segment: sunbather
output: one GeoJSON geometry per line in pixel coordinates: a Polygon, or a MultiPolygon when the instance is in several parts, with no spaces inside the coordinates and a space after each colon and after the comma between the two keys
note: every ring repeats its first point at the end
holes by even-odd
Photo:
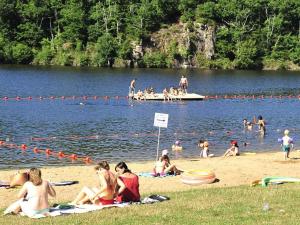
{"type": "Polygon", "coordinates": [[[36,168],[31,168],[28,174],[29,176],[29,180],[23,186],[18,195],[19,201],[14,204],[14,208],[13,212],[16,213],[23,211],[26,215],[30,216],[34,216],[39,214],[46,215],[49,213],[49,208],[48,195],[55,197],[56,193],[54,189],[48,181],[42,180],[41,175],[41,171],[36,168]]]}
{"type": "Polygon", "coordinates": [[[117,187],[116,196],[117,194],[116,200],[119,202],[139,202],[140,200],[139,185],[139,180],[138,176],[131,172],[125,162],[121,162],[116,165],[115,170],[118,174],[119,175],[117,181],[117,187]]]}
{"type": "Polygon", "coordinates": [[[93,187],[95,188],[84,187],[80,192],[75,199],[75,200],[70,203],[75,205],[79,204],[91,203],[99,205],[104,205],[113,204],[114,202],[114,196],[116,185],[116,178],[114,174],[108,169],[110,169],[109,164],[105,161],[101,161],[95,168],[96,172],[98,175],[100,186],[100,188],[93,187]]]}
{"type": "Polygon", "coordinates": [[[159,158],[159,159],[155,164],[155,166],[153,170],[155,176],[168,175],[177,175],[184,171],[177,168],[175,164],[171,164],[170,161],[169,157],[167,155],[163,155],[163,156],[159,158]]]}

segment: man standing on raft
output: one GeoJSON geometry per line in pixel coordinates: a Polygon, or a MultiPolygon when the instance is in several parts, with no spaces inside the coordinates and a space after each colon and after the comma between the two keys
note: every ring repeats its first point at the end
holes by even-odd
{"type": "Polygon", "coordinates": [[[179,85],[183,92],[183,93],[187,94],[188,81],[186,77],[183,75],[182,76],[180,80],[179,85]]]}
{"type": "Polygon", "coordinates": [[[135,92],[135,83],[137,79],[135,78],[130,82],[129,91],[129,97],[132,97],[133,99],[135,92]]]}

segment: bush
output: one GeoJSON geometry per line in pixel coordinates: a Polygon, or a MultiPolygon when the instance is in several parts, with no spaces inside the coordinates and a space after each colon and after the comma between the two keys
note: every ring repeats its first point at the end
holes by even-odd
{"type": "Polygon", "coordinates": [[[43,47],[37,54],[34,59],[34,64],[43,65],[49,65],[52,59],[54,54],[52,50],[50,49],[52,48],[47,47],[43,47]]]}
{"type": "Polygon", "coordinates": [[[143,63],[144,63],[146,67],[151,68],[166,68],[167,66],[166,55],[160,52],[153,52],[151,53],[146,53],[143,58],[143,63]]]}
{"type": "Polygon", "coordinates": [[[256,42],[252,40],[245,40],[247,41],[242,41],[237,43],[236,57],[234,61],[235,65],[236,68],[241,69],[249,69],[254,68],[256,67],[255,62],[256,56],[257,58],[257,53],[256,42]]]}
{"type": "Polygon", "coordinates": [[[27,64],[31,62],[33,58],[33,54],[31,48],[30,49],[27,45],[20,43],[18,43],[12,46],[12,60],[14,63],[21,64],[27,64]]]}

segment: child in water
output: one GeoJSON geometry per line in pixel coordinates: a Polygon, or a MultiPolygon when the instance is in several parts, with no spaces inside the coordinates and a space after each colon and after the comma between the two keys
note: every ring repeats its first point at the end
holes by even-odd
{"type": "Polygon", "coordinates": [[[230,156],[238,156],[239,154],[239,147],[237,141],[233,140],[230,142],[231,146],[228,150],[227,148],[227,150],[223,156],[223,157],[230,156]]]}
{"type": "Polygon", "coordinates": [[[175,144],[172,145],[172,151],[182,151],[183,148],[180,141],[176,141],[175,144]]]}
{"type": "Polygon", "coordinates": [[[284,136],[280,139],[277,140],[281,143],[282,149],[284,153],[285,160],[290,157],[289,156],[290,151],[293,147],[293,139],[287,135],[289,135],[289,130],[285,130],[284,132],[284,136]]]}

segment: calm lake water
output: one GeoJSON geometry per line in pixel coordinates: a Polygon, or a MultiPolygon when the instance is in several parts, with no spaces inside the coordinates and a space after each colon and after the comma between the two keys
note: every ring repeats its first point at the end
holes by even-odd
{"type": "Polygon", "coordinates": [[[167,129],[161,129],[161,142],[160,149],[169,148],[177,140],[181,140],[184,150],[179,157],[199,157],[197,141],[202,138],[210,140],[211,145],[210,152],[220,156],[229,145],[230,140],[235,139],[239,141],[241,151],[265,151],[281,149],[276,140],[281,137],[284,129],[290,129],[297,150],[300,134],[300,102],[297,98],[271,99],[224,99],[184,102],[131,102],[123,98],[118,99],[114,98],[105,101],[102,97],[96,100],[90,99],[85,100],[81,99],[48,99],[40,100],[36,97],[63,96],[126,96],[128,92],[128,85],[133,78],[137,78],[137,88],[143,89],[152,85],[157,91],[161,92],[163,88],[178,84],[180,74],[186,74],[190,84],[189,91],[204,95],[279,95],[300,94],[300,72],[220,71],[138,69],[98,69],[1,66],[0,71],[0,97],[32,96],[34,100],[12,100],[6,101],[0,100],[0,139],[20,145],[25,143],[30,148],[24,153],[19,150],[0,147],[0,168],[16,168],[45,165],[66,165],[79,163],[66,159],[61,159],[43,154],[36,154],[32,152],[33,147],[48,148],[68,154],[73,153],[84,156],[88,156],[95,160],[107,159],[114,162],[121,160],[128,161],[151,160],[155,159],[158,128],[152,126],[155,112],[169,113],[169,123],[167,129]],[[267,134],[263,138],[258,134],[256,126],[252,132],[244,131],[242,121],[243,117],[250,119],[261,114],[267,122],[267,134]],[[249,143],[246,147],[242,143],[249,143]]]}

